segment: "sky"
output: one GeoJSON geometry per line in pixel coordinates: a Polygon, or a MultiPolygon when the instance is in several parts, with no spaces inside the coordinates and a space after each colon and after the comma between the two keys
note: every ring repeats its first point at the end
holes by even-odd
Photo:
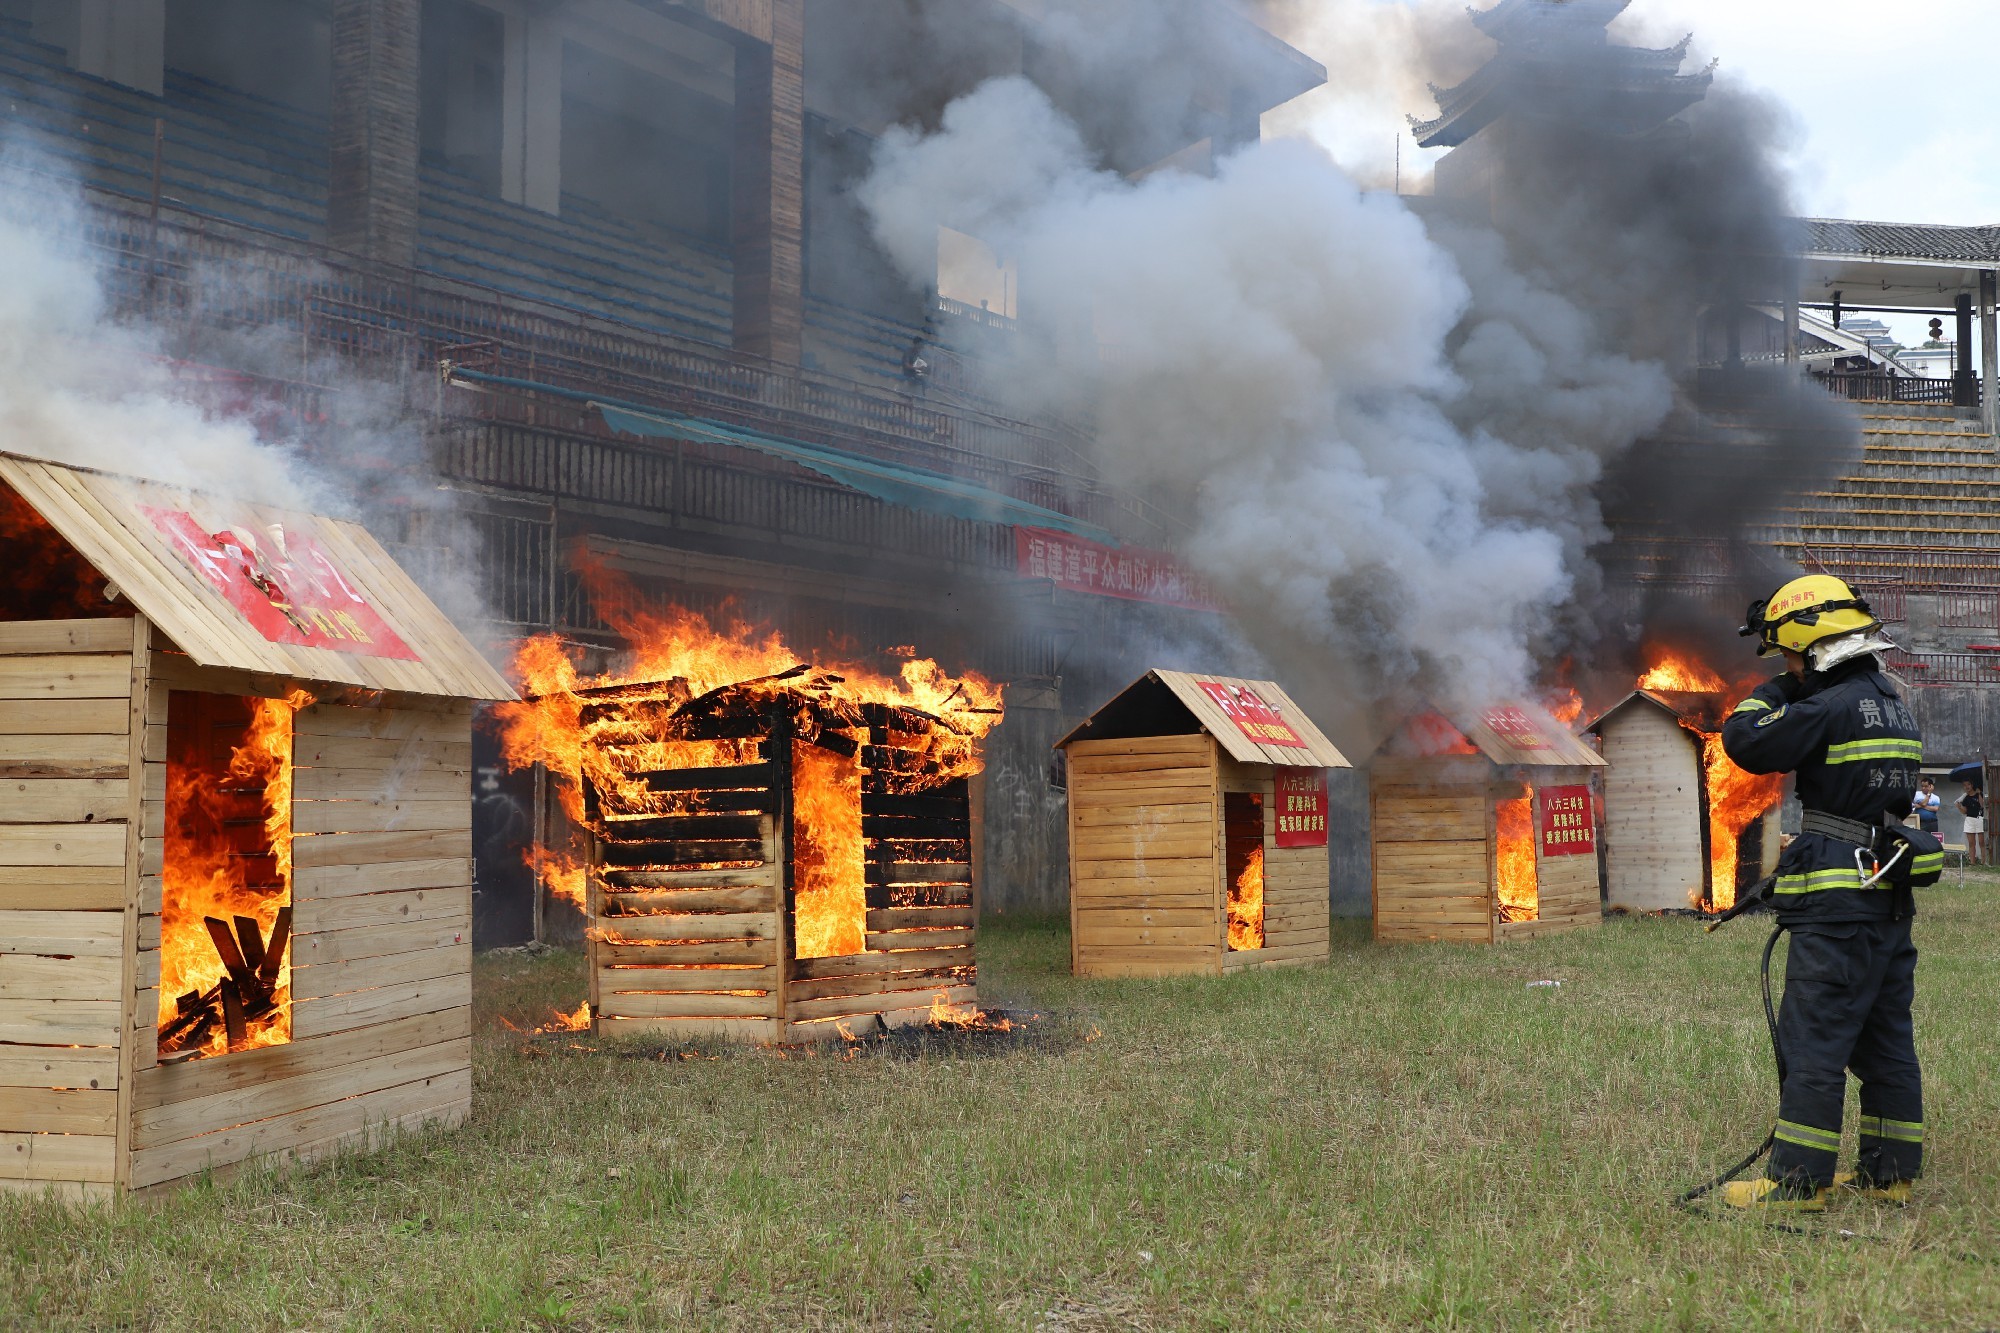
{"type": "MultiPolygon", "coordinates": [[[[2000,49],[2000,5],[1991,0],[1930,0],[1904,10],[1877,0],[1637,0],[1612,29],[1616,40],[1661,47],[1694,33],[1688,70],[1719,58],[1718,77],[1772,94],[1793,111],[1795,138],[1788,153],[1802,210],[1810,215],[1916,222],[2000,225],[2000,81],[1991,74],[2000,49]]],[[[1400,136],[1406,190],[1427,177],[1429,155],[1416,149],[1402,120],[1405,113],[1434,114],[1420,75],[1412,75],[1421,30],[1468,29],[1463,0],[1289,0],[1300,28],[1288,35],[1329,68],[1329,87],[1272,116],[1269,130],[1308,132],[1369,183],[1389,183],[1400,136]]]]}
{"type": "MultiPolygon", "coordinates": [[[[1906,13],[1875,0],[1636,0],[1611,29],[1614,41],[1660,48],[1693,33],[1687,73],[1717,60],[1716,77],[1772,96],[1791,113],[1784,152],[1801,214],[1862,220],[1971,225],[2000,224],[2000,80],[1990,73],[2000,50],[2000,4],[1992,0],[1929,0],[1906,13]],[[1951,52],[1971,57],[1955,67],[1951,52]]],[[[1328,85],[1267,116],[1266,135],[1303,134],[1319,141],[1365,185],[1426,193],[1432,163],[1442,152],[1417,149],[1404,116],[1433,114],[1421,52],[1453,45],[1474,62],[1493,49],[1465,19],[1466,0],[1261,0],[1271,26],[1328,67],[1328,85]]],[[[1899,340],[1912,345],[1927,336],[1919,316],[1882,316],[1899,340]]],[[[1469,69],[1440,72],[1440,82],[1454,82],[1469,69]]]]}

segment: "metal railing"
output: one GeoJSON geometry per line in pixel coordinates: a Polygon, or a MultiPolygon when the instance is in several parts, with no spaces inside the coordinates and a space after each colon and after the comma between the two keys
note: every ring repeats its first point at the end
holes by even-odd
{"type": "Polygon", "coordinates": [[[251,329],[296,342],[300,379],[323,382],[327,362],[358,363],[389,379],[410,376],[448,356],[467,357],[483,369],[573,389],[632,399],[890,461],[911,462],[1013,491],[1026,482],[1039,502],[1088,497],[1091,509],[1117,513],[1117,527],[1140,539],[1159,538],[1162,516],[1141,501],[1104,491],[1083,449],[1085,425],[1048,425],[1014,419],[939,397],[877,390],[836,376],[782,364],[417,270],[386,265],[197,215],[172,213],[156,218],[123,197],[94,193],[83,214],[82,240],[97,251],[112,309],[171,330],[251,329]]]}
{"type": "MultiPolygon", "coordinates": [[[[1929,378],[1869,373],[1834,373],[1815,377],[1833,394],[1852,401],[1951,406],[1955,401],[1955,381],[1950,378],[1929,378]]],[[[1974,406],[1979,405],[1981,385],[1974,380],[1974,406]]]]}

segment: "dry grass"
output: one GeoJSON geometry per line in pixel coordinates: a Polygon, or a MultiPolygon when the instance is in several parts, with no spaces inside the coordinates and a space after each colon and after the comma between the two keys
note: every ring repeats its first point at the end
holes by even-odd
{"type": "Polygon", "coordinates": [[[2000,877],[1925,895],[1919,1031],[1928,1074],[1934,1172],[1910,1211],[1853,1203],[1796,1231],[1675,1211],[1668,1199],[1761,1136],[1774,1102],[1753,982],[1764,927],[1745,921],[1712,938],[1687,921],[1615,921],[1599,932],[1496,949],[1376,948],[1346,928],[1329,967],[1209,981],[1080,983],[1067,976],[1067,936],[1052,923],[1000,924],[984,934],[985,996],[1054,1010],[1056,1037],[979,1058],[953,1051],[855,1057],[748,1051],[661,1062],[574,1051],[530,1054],[496,1020],[540,1018],[581,994],[577,956],[481,961],[475,1118],[467,1127],[291,1173],[258,1173],[111,1210],[0,1201],[0,1325],[143,1328],[1282,1328],[1305,1327],[1981,1328],[2000,1324],[2000,1074],[1992,995],[2000,968],[2000,877]]]}

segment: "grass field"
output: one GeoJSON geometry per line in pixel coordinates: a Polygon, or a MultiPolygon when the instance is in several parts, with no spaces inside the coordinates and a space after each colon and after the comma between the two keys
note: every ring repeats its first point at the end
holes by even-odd
{"type": "Polygon", "coordinates": [[[999,1054],[734,1051],[667,1061],[535,1047],[499,1023],[537,1021],[582,995],[578,955],[482,960],[478,972],[475,1113],[468,1126],[293,1172],[261,1171],[113,1209],[0,1200],[0,1326],[176,1329],[491,1328],[1217,1329],[1327,1327],[1534,1328],[1986,1328],[2000,1326],[2000,1057],[2000,876],[1923,895],[1918,1035],[1926,1066],[1932,1173],[1909,1211],[1853,1201],[1794,1230],[1674,1210],[1671,1195],[1745,1151],[1764,1131],[1775,1102],[1753,979],[1766,927],[1753,919],[1708,937],[1691,921],[1617,920],[1598,931],[1492,949],[1372,947],[1360,922],[1339,927],[1331,966],[1209,981],[1082,983],[1067,975],[1067,935],[1056,923],[1000,924],[982,933],[984,998],[1050,1011],[1036,1038],[999,1054]]]}

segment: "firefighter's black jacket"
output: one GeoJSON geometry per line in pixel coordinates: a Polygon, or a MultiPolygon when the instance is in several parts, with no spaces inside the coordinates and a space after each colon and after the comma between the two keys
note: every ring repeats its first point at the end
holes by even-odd
{"type": "MultiPolygon", "coordinates": [[[[1921,738],[1913,716],[1871,653],[1841,664],[1823,677],[1811,672],[1803,682],[1784,674],[1760,686],[1732,712],[1723,729],[1724,750],[1738,766],[1751,773],[1796,772],[1796,791],[1804,808],[1878,826],[1886,813],[1906,815],[1917,783],[1922,755],[1921,738]]],[[[1854,844],[1813,832],[1796,838],[1779,858],[1775,905],[1786,926],[1890,918],[1908,911],[1908,900],[1884,884],[1862,890],[1854,844]]]]}

